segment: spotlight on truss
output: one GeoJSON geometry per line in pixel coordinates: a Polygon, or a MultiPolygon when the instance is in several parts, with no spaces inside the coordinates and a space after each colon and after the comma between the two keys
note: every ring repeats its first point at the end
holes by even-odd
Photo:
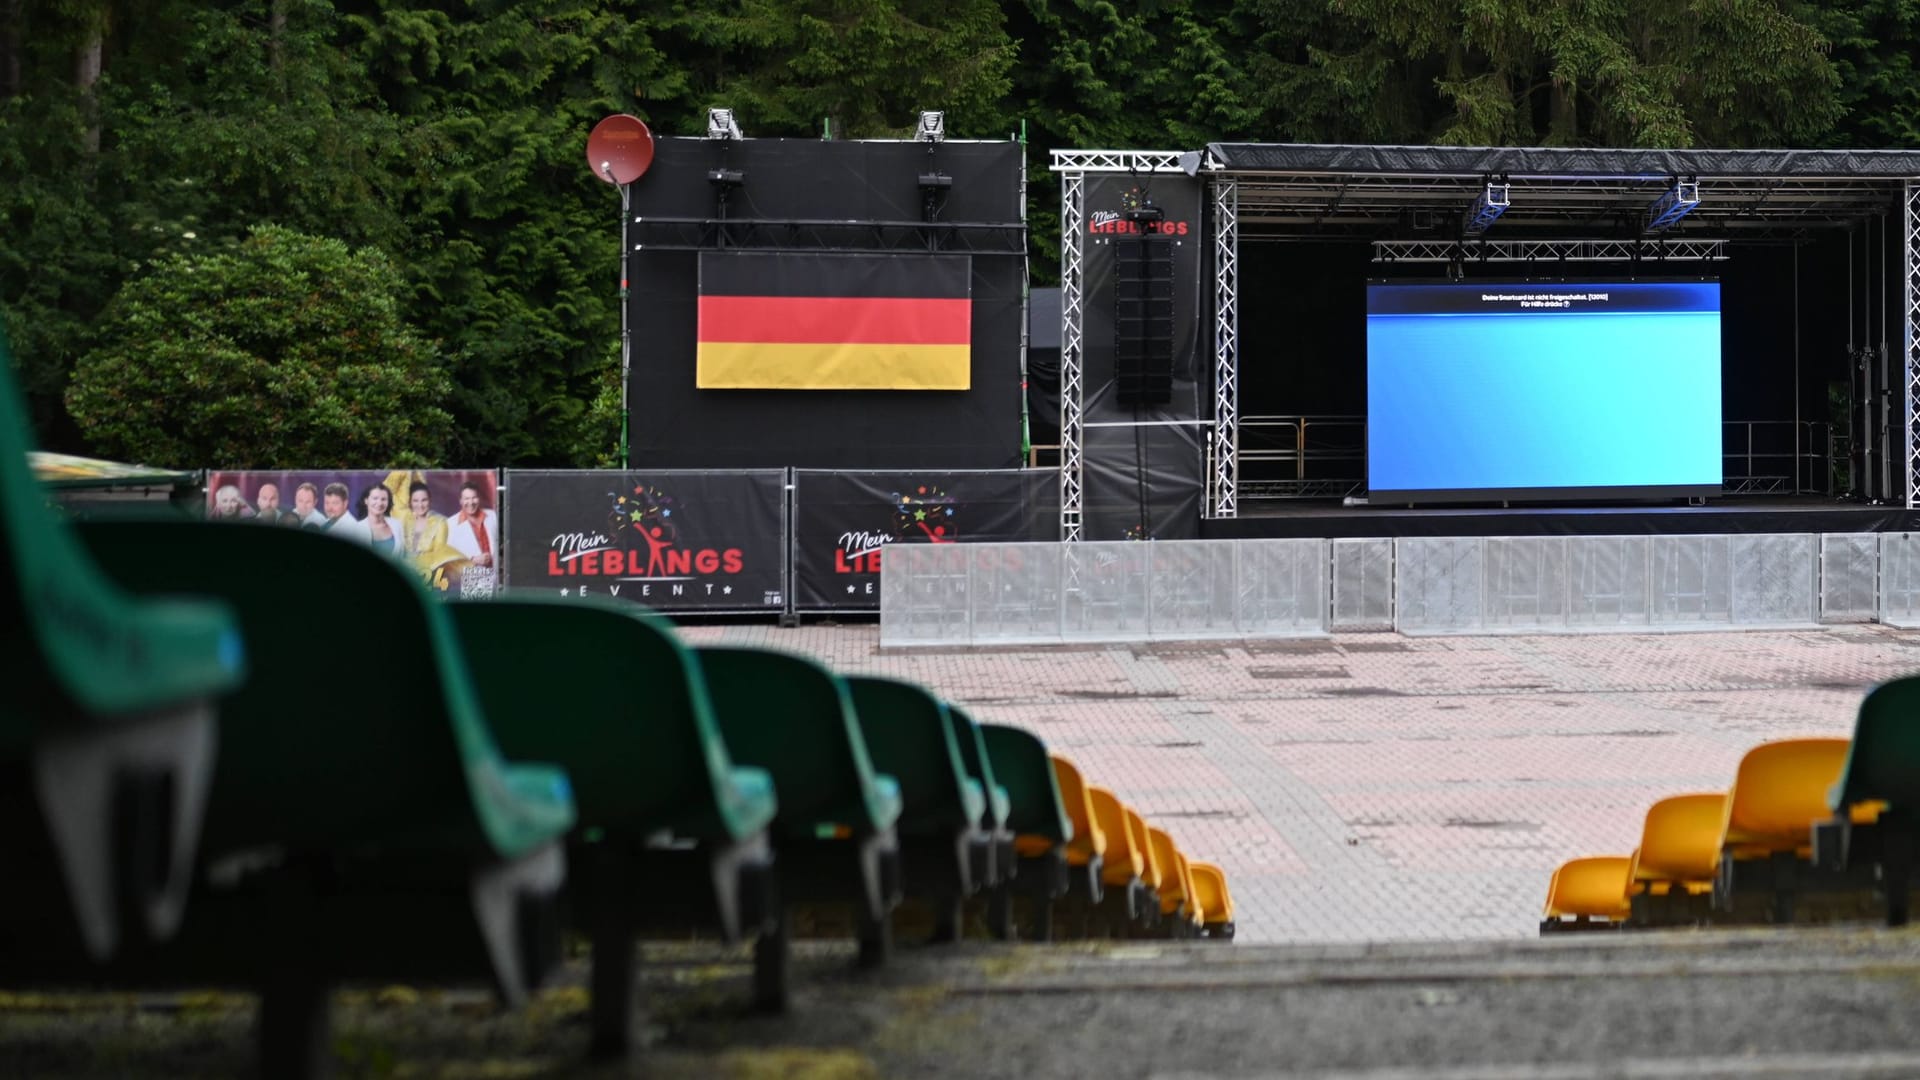
{"type": "Polygon", "coordinates": [[[711,108],[708,113],[707,138],[723,140],[739,140],[744,137],[734,118],[733,111],[727,108],[711,108]]]}
{"type": "Polygon", "coordinates": [[[1488,182],[1469,210],[1464,230],[1467,235],[1481,235],[1492,226],[1510,205],[1509,184],[1488,182]]]}
{"type": "Polygon", "coordinates": [[[1645,214],[1644,232],[1651,233],[1662,231],[1677,223],[1700,204],[1699,187],[1697,180],[1676,180],[1672,186],[1650,205],[1645,214]]]}
{"type": "Polygon", "coordinates": [[[921,111],[914,137],[917,142],[938,143],[943,141],[945,136],[944,125],[944,111],[921,111]]]}

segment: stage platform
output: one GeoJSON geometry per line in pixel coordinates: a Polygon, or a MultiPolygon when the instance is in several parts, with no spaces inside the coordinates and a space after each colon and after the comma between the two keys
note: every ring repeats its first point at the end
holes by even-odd
{"type": "Polygon", "coordinates": [[[1920,512],[1897,506],[1842,502],[1809,497],[1715,498],[1702,507],[1674,504],[1461,507],[1351,506],[1325,501],[1242,503],[1239,518],[1202,520],[1200,535],[1204,539],[1646,535],[1803,533],[1862,533],[1920,531],[1920,512]]]}

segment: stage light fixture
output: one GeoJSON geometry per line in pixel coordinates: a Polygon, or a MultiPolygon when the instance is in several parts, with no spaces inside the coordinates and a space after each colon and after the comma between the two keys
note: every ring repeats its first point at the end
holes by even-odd
{"type": "Polygon", "coordinates": [[[1643,232],[1650,233],[1662,231],[1677,223],[1700,204],[1698,180],[1676,180],[1672,186],[1650,205],[1646,212],[1643,232]]]}
{"type": "Polygon", "coordinates": [[[1504,182],[1488,182],[1469,210],[1463,230],[1468,235],[1481,235],[1494,224],[1510,205],[1510,185],[1504,182]]]}
{"type": "Polygon", "coordinates": [[[708,113],[707,138],[722,140],[740,140],[744,137],[734,117],[733,111],[728,108],[711,108],[708,113]]]}
{"type": "Polygon", "coordinates": [[[944,120],[944,111],[922,111],[919,116],[914,138],[917,142],[938,143],[945,139],[944,120]]]}

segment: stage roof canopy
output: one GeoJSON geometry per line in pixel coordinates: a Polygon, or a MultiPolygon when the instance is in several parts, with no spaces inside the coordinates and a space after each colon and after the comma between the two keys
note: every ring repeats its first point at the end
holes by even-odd
{"type": "MultiPolygon", "coordinates": [[[[1413,239],[1434,231],[1454,233],[1490,183],[1506,184],[1507,206],[1485,236],[1532,238],[1628,238],[1647,234],[1648,209],[1683,180],[1696,186],[1698,204],[1660,233],[1668,238],[1779,239],[1814,229],[1841,226],[1886,214],[1898,218],[1904,186],[1920,177],[1920,150],[1492,148],[1486,147],[1215,143],[1198,153],[1120,155],[1131,166],[1165,164],[1236,180],[1241,240],[1355,237],[1413,239]]],[[[1100,167],[1103,151],[1066,151],[1055,155],[1055,170],[1126,171],[1100,167]]]]}

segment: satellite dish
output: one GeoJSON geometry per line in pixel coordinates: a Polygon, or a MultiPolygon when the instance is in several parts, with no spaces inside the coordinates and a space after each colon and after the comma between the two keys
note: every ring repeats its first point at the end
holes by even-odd
{"type": "Polygon", "coordinates": [[[646,172],[654,157],[654,139],[644,122],[629,114],[614,114],[606,117],[596,124],[588,138],[586,152],[590,169],[597,178],[617,186],[630,184],[646,172]]]}

